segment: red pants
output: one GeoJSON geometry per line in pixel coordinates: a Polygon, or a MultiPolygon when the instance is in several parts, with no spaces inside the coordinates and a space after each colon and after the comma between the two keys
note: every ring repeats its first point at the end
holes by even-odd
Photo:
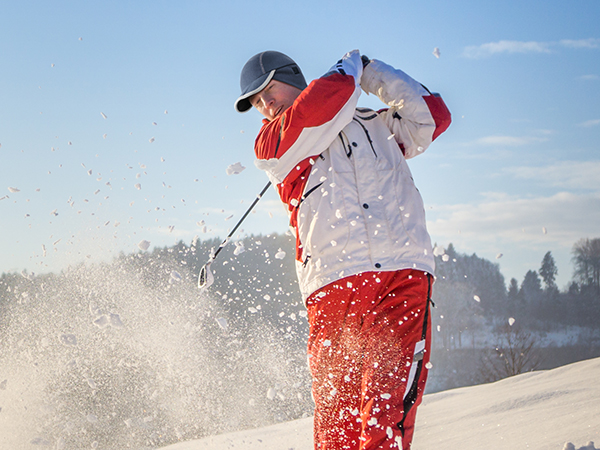
{"type": "Polygon", "coordinates": [[[308,345],[309,366],[313,377],[313,395],[316,406],[314,420],[315,450],[357,450],[410,449],[417,407],[420,403],[425,386],[427,371],[425,366],[429,360],[431,335],[428,308],[432,279],[427,273],[414,270],[403,270],[396,272],[370,272],[348,277],[330,284],[311,295],[307,301],[310,330],[308,345]]]}

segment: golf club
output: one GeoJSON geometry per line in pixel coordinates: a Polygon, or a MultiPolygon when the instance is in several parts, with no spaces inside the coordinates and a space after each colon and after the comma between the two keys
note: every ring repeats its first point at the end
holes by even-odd
{"type": "Polygon", "coordinates": [[[258,195],[242,217],[218,248],[215,253],[211,255],[207,263],[200,269],[198,280],[198,288],[203,289],[208,288],[215,281],[212,273],[210,270],[210,266],[222,249],[228,242],[235,232],[264,194],[272,183],[269,181],[258,195]]]}

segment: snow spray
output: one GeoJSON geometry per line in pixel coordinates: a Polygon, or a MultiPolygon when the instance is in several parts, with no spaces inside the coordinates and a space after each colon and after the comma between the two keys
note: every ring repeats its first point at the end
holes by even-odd
{"type": "Polygon", "coordinates": [[[4,274],[0,280],[0,449],[21,450],[34,448],[71,449],[93,448],[114,449],[151,449],[179,441],[298,418],[311,413],[310,383],[303,352],[292,350],[273,325],[265,321],[241,322],[223,308],[223,301],[198,292],[193,275],[159,257],[142,259],[139,254],[119,257],[111,264],[81,265],[68,268],[58,275],[21,276],[4,274]]]}

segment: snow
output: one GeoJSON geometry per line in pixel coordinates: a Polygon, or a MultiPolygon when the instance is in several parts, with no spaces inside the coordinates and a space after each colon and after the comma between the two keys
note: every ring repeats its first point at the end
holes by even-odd
{"type": "Polygon", "coordinates": [[[246,167],[241,164],[240,162],[236,162],[236,163],[229,165],[226,170],[227,175],[233,175],[241,173],[246,167]]]}
{"type": "MultiPolygon", "coordinates": [[[[513,450],[524,449],[547,450],[595,450],[594,442],[600,442],[600,384],[597,379],[600,372],[600,357],[547,371],[534,372],[520,375],[489,384],[457,389],[426,395],[419,410],[412,450],[433,450],[450,449],[473,450],[513,450]]],[[[179,443],[164,447],[161,450],[199,450],[203,449],[220,450],[240,449],[251,450],[312,450],[312,417],[261,428],[208,437],[200,440],[179,443]]]]}

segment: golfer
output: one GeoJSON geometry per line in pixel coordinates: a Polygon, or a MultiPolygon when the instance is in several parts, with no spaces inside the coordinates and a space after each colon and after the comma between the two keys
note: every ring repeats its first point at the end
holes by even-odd
{"type": "Polygon", "coordinates": [[[406,161],[420,154],[450,125],[450,114],[442,99],[400,70],[354,51],[348,53],[323,76],[307,84],[300,68],[291,58],[279,52],[266,51],[251,57],[241,71],[241,95],[234,104],[237,111],[244,112],[253,107],[265,117],[255,144],[256,165],[268,174],[289,215],[289,224],[296,237],[296,269],[302,296],[308,309],[309,327],[308,351],[315,405],[314,436],[316,450],[338,450],[410,449],[417,409],[422,397],[427,376],[431,337],[429,312],[435,260],[426,226],[424,206],[406,161]],[[362,91],[378,96],[386,108],[379,111],[356,107],[362,91]]]}

